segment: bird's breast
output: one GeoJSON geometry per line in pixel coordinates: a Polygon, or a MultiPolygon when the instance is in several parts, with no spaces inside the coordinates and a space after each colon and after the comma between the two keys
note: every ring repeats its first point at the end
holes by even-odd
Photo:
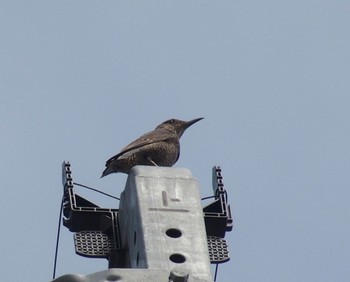
{"type": "Polygon", "coordinates": [[[144,156],[151,158],[157,165],[162,166],[171,166],[175,164],[179,156],[180,146],[178,140],[173,140],[175,141],[163,141],[148,145],[145,151],[144,151],[146,155],[144,156]]]}

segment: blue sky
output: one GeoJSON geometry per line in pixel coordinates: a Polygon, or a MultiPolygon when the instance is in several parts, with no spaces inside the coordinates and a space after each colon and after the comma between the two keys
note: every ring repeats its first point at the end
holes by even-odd
{"type": "MultiPolygon", "coordinates": [[[[62,195],[61,164],[65,159],[71,162],[74,180],[118,196],[124,187],[126,175],[116,174],[100,179],[105,161],[131,141],[170,117],[187,120],[198,117],[206,117],[187,131],[182,138],[182,153],[176,166],[190,169],[199,182],[202,196],[211,195],[211,167],[221,165],[235,222],[234,229],[227,237],[231,254],[231,261],[220,266],[218,281],[260,282],[265,281],[350,281],[350,204],[349,180],[350,154],[349,112],[350,104],[350,3],[346,1],[93,1],[4,1],[0,2],[0,125],[1,135],[0,144],[2,191],[1,203],[2,229],[0,242],[3,280],[8,282],[18,272],[32,281],[47,281],[51,279],[60,200],[62,195]]],[[[74,254],[72,233],[63,227],[56,276],[68,273],[91,273],[107,268],[107,261],[82,258],[74,254]]],[[[80,192],[101,205],[114,207],[117,203],[86,191],[80,192]]]]}

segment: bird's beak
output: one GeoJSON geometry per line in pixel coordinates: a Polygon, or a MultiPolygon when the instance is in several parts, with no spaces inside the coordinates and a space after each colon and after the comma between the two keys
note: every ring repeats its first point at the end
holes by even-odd
{"type": "Polygon", "coordinates": [[[190,127],[190,126],[199,121],[205,118],[201,117],[201,118],[197,118],[187,122],[186,124],[186,128],[190,127]]]}

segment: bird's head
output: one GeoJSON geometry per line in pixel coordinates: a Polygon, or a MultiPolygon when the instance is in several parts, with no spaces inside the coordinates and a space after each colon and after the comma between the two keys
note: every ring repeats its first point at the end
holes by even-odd
{"type": "Polygon", "coordinates": [[[184,121],[175,119],[170,119],[162,123],[156,127],[156,130],[161,129],[165,129],[170,131],[174,133],[180,138],[186,129],[195,123],[203,119],[204,118],[199,118],[188,121],[184,121]]]}

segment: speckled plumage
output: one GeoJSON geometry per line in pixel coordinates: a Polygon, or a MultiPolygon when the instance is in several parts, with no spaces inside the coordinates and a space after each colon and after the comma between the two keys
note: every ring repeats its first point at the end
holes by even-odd
{"type": "Polygon", "coordinates": [[[109,174],[120,172],[128,174],[133,166],[138,165],[150,165],[165,166],[169,167],[175,164],[179,157],[180,153],[180,139],[185,130],[193,124],[202,119],[201,117],[187,122],[175,119],[168,120],[157,126],[156,129],[143,135],[121,150],[121,152],[106,161],[106,168],[103,172],[101,178],[109,174]]]}

